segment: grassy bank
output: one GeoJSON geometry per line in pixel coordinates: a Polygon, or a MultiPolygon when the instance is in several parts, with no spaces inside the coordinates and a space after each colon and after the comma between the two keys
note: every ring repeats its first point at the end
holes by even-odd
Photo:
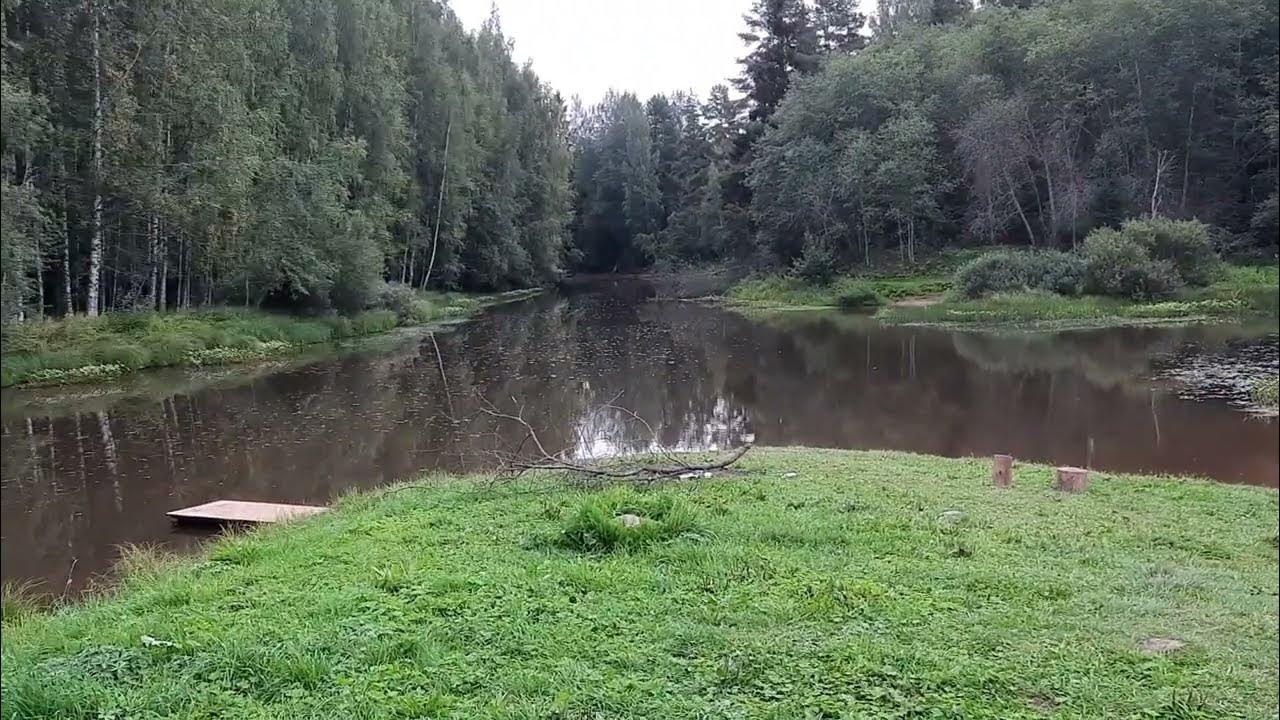
{"type": "Polygon", "coordinates": [[[145,368],[172,366],[203,366],[247,362],[296,353],[299,349],[326,342],[387,332],[398,326],[420,324],[465,317],[491,305],[528,296],[533,290],[494,294],[418,293],[395,310],[375,310],[352,316],[307,317],[233,308],[167,313],[112,313],[97,318],[75,317],[16,325],[6,328],[0,362],[0,387],[37,384],[55,384],[104,380],[145,368]]]}
{"type": "Polygon", "coordinates": [[[1280,291],[1280,269],[1276,266],[1228,266],[1224,267],[1220,278],[1206,287],[1183,290],[1170,300],[1144,302],[1090,295],[1070,297],[1037,291],[1003,294],[975,300],[948,300],[930,305],[886,307],[877,314],[877,318],[887,323],[968,326],[1010,326],[1048,329],[1217,320],[1226,320],[1255,315],[1275,315],[1277,311],[1277,295],[1280,291]]]}
{"type": "Polygon", "coordinates": [[[1061,497],[1049,488],[1048,468],[1019,465],[1012,490],[990,488],[988,463],[891,453],[796,450],[756,450],[733,475],[644,491],[568,489],[547,477],[489,489],[474,480],[437,479],[427,487],[347,497],[327,516],[216,541],[200,559],[169,561],[135,553],[118,591],[46,614],[6,605],[2,670],[6,717],[540,718],[805,718],[1271,717],[1277,701],[1277,496],[1274,491],[1159,478],[1101,475],[1085,495],[1061,497]],[[1143,647],[1149,637],[1177,638],[1185,647],[1162,654],[1143,647]],[[626,511],[647,519],[632,529],[615,519],[626,511]]]}
{"type": "Polygon", "coordinates": [[[825,285],[816,285],[792,276],[774,275],[746,279],[734,285],[725,293],[723,300],[728,305],[747,309],[768,310],[788,310],[834,308],[852,309],[873,307],[903,299],[935,295],[945,293],[951,284],[946,276],[892,277],[850,276],[837,278],[825,285]]]}

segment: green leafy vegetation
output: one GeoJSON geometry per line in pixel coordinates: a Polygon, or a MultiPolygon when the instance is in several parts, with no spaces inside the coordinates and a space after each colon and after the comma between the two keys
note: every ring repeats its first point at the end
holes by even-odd
{"type": "Polygon", "coordinates": [[[1280,405],[1280,381],[1275,378],[1256,381],[1249,392],[1254,402],[1265,407],[1275,408],[1280,405]]]}
{"type": "Polygon", "coordinates": [[[736,283],[725,294],[724,301],[732,306],[760,309],[858,308],[873,307],[900,299],[938,295],[946,292],[952,283],[945,277],[889,277],[851,276],[839,277],[824,285],[816,285],[800,277],[775,275],[755,277],[736,283]]]}
{"type": "Polygon", "coordinates": [[[1016,718],[1063,717],[1264,717],[1273,712],[1277,690],[1277,497],[1273,491],[1187,480],[1096,473],[1088,493],[1065,497],[1050,489],[1050,468],[1019,464],[1013,489],[992,488],[989,463],[884,452],[755,450],[733,475],[651,489],[579,490],[540,476],[510,486],[436,477],[413,489],[346,496],[329,515],[216,540],[197,558],[178,560],[139,554],[114,591],[50,613],[5,612],[1,669],[8,717],[587,717],[598,715],[674,718],[815,716],[1016,718]],[[1179,639],[1186,647],[1162,653],[1142,649],[1149,637],[1179,639]],[[624,527],[616,518],[628,512],[669,523],[624,527]]]}
{"type": "Polygon", "coordinates": [[[0,320],[6,323],[48,316],[238,305],[356,313],[376,304],[390,280],[421,289],[483,291],[546,285],[563,274],[567,263],[570,192],[565,103],[528,66],[515,62],[496,18],[469,32],[444,2],[268,0],[249,3],[203,0],[164,5],[56,0],[48,3],[7,1],[3,7],[3,134],[0,141],[3,234],[0,238],[0,320]]]}
{"type": "Polygon", "coordinates": [[[187,312],[153,313],[114,313],[97,318],[74,317],[13,325],[5,328],[3,353],[0,357],[0,386],[27,384],[54,384],[100,381],[143,368],[182,365],[204,366],[249,362],[292,353],[310,345],[383,333],[396,327],[465,317],[491,305],[529,296],[534,290],[482,295],[409,291],[413,296],[403,317],[394,309],[371,310],[348,317],[338,316],[308,317],[239,309],[215,309],[187,312]]]}

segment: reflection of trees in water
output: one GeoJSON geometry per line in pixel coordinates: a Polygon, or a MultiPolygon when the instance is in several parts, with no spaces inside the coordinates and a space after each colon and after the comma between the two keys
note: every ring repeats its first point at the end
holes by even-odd
{"type": "Polygon", "coordinates": [[[479,395],[509,411],[520,405],[548,448],[635,453],[653,449],[649,431],[616,410],[591,412],[610,399],[642,416],[666,447],[732,447],[751,435],[759,444],[894,448],[953,455],[1011,452],[1021,458],[1103,464],[1114,468],[1274,476],[1275,431],[1254,424],[1241,426],[1224,408],[1151,396],[1141,382],[1153,354],[1184,344],[1226,341],[1229,331],[1149,329],[1008,339],[919,328],[883,328],[864,318],[832,314],[759,321],[693,303],[631,303],[630,298],[605,295],[570,299],[549,296],[494,310],[481,320],[371,353],[352,354],[226,383],[91,402],[82,413],[25,411],[0,417],[0,468],[4,476],[5,574],[49,577],[59,588],[74,556],[79,574],[105,569],[120,542],[171,539],[164,511],[217,497],[323,502],[346,489],[387,483],[426,469],[477,471],[494,461],[490,451],[520,441],[522,429],[479,413],[479,395]]]}

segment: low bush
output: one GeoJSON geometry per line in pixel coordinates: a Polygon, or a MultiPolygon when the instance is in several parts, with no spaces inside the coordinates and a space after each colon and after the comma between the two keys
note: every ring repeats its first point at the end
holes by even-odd
{"type": "Polygon", "coordinates": [[[1027,290],[1043,290],[1063,295],[1077,295],[1084,291],[1087,274],[1087,264],[1083,258],[1067,253],[1055,251],[1030,252],[1026,251],[997,251],[988,253],[968,262],[957,271],[952,287],[955,294],[960,298],[971,299],[994,294],[1027,290]]]}
{"type": "Polygon", "coordinates": [[[406,284],[393,282],[385,285],[380,294],[380,302],[381,306],[393,312],[401,323],[419,322],[419,314],[420,294],[406,284]]]}
{"type": "Polygon", "coordinates": [[[836,300],[838,306],[847,309],[854,309],[878,306],[882,301],[872,285],[860,282],[845,283],[839,288],[836,300]]]}
{"type": "Polygon", "coordinates": [[[1118,232],[1143,247],[1152,259],[1169,263],[1182,283],[1194,286],[1204,286],[1212,281],[1220,261],[1214,247],[1212,227],[1196,220],[1174,220],[1166,218],[1141,218],[1125,221],[1118,232]]]}
{"type": "Polygon", "coordinates": [[[1103,228],[1092,231],[1082,244],[1081,253],[1088,266],[1087,291],[1096,294],[1124,297],[1140,300],[1165,297],[1181,287],[1182,282],[1171,261],[1153,259],[1145,246],[1132,236],[1110,228],[1103,228]]]}
{"type": "Polygon", "coordinates": [[[825,285],[829,283],[836,274],[838,261],[835,253],[827,242],[820,238],[806,234],[801,255],[796,259],[792,267],[792,273],[797,277],[814,284],[825,285]]]}

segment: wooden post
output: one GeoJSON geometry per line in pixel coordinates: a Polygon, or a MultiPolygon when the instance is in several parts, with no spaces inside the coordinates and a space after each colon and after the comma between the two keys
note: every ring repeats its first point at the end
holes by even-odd
{"type": "Polygon", "coordinates": [[[997,454],[993,456],[993,462],[992,481],[995,486],[1001,488],[1007,488],[1012,485],[1013,477],[1012,467],[1013,463],[1013,456],[1002,454],[997,454]]]}
{"type": "Polygon", "coordinates": [[[1087,490],[1089,482],[1089,470],[1076,467],[1065,466],[1056,468],[1055,479],[1055,488],[1064,492],[1079,493],[1087,490]]]}

